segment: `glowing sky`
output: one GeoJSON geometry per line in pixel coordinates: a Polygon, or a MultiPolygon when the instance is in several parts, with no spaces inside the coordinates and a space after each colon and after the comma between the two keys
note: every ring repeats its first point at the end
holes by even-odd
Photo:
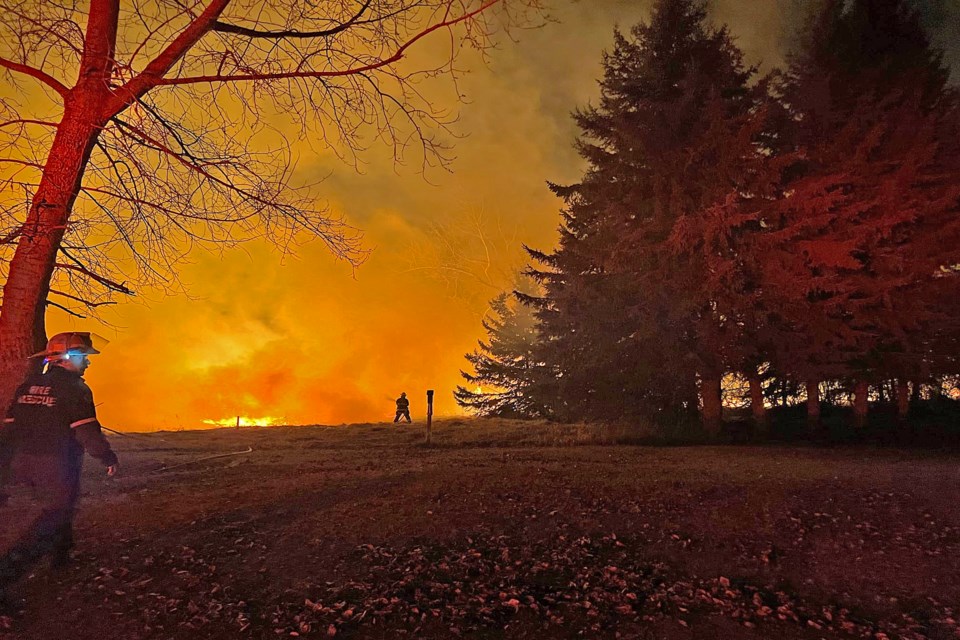
{"type": "MultiPolygon", "coordinates": [[[[295,258],[283,259],[267,245],[252,243],[219,255],[194,254],[183,274],[190,296],[163,297],[148,291],[105,312],[107,327],[50,311],[47,333],[70,329],[95,331],[111,341],[87,373],[105,426],[122,430],[197,428],[209,421],[270,417],[287,425],[391,420],[398,393],[407,391],[414,420],[423,419],[425,389],[435,389],[437,415],[458,413],[451,394],[465,361],[463,356],[483,334],[479,323],[490,298],[511,286],[512,276],[524,262],[521,243],[548,249],[555,240],[560,204],[545,187],[545,181],[574,182],[583,168],[571,145],[577,132],[568,113],[596,96],[601,51],[610,46],[614,24],[627,28],[648,15],[649,1],[633,0],[556,0],[553,14],[560,22],[519,34],[519,43],[504,42],[486,67],[475,63],[460,89],[465,96],[456,130],[467,137],[457,141],[452,172],[433,171],[424,178],[409,168],[393,166],[387,149],[375,148],[365,154],[364,173],[301,149],[297,178],[310,181],[329,174],[321,188],[333,209],[364,230],[371,257],[355,274],[346,264],[335,262],[318,242],[304,247],[295,258]]],[[[762,62],[765,68],[781,62],[782,34],[796,0],[717,0],[713,14],[730,25],[751,62],[762,62]]]]}

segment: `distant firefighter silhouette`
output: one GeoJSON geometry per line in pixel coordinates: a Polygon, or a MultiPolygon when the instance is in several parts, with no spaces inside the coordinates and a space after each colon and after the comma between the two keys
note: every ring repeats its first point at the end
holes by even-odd
{"type": "Polygon", "coordinates": [[[402,417],[405,417],[407,422],[410,423],[411,419],[409,411],[409,401],[406,396],[406,392],[402,392],[400,396],[396,401],[396,415],[394,421],[396,423],[400,421],[402,417]]]}

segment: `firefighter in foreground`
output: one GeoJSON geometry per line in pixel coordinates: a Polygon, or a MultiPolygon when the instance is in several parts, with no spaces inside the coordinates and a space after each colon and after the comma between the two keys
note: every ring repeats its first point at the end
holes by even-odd
{"type": "Polygon", "coordinates": [[[396,413],[394,421],[395,423],[400,421],[401,417],[405,417],[407,422],[410,423],[411,421],[409,410],[409,401],[406,396],[406,392],[402,392],[399,398],[396,399],[396,413]]]}
{"type": "MultiPolygon", "coordinates": [[[[99,353],[95,348],[89,333],[70,332],[55,335],[48,342],[46,350],[32,357],[43,357],[47,368],[44,373],[30,375],[17,390],[0,429],[0,481],[10,475],[34,488],[42,507],[41,513],[0,560],[0,598],[5,588],[27,573],[43,556],[50,556],[54,568],[69,563],[73,539],[72,521],[79,492],[80,478],[84,451],[100,461],[110,477],[118,470],[118,459],[103,434],[97,419],[92,392],[81,377],[90,363],[88,356],[99,353]]],[[[0,507],[5,500],[0,483],[0,507]]]]}

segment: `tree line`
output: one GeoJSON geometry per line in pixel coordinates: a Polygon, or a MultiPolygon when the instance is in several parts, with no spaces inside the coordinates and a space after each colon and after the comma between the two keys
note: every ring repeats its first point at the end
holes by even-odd
{"type": "Polygon", "coordinates": [[[912,400],[939,393],[943,378],[960,373],[957,332],[960,315],[960,101],[915,5],[905,0],[824,0],[809,11],[785,67],[762,76],[745,59],[726,26],[711,25],[701,0],[658,0],[649,21],[615,34],[613,49],[603,54],[599,103],[576,110],[577,150],[588,166],[577,184],[549,186],[564,202],[557,246],[550,251],[529,248],[531,283],[497,299],[484,327],[489,336],[467,358],[473,368],[455,395],[461,405],[480,414],[576,420],[641,419],[720,432],[724,398],[740,379],[757,427],[768,426],[767,405],[804,405],[809,423],[818,425],[823,401],[838,398],[851,405],[855,425],[866,425],[869,399],[883,396],[905,420],[912,400]]]}

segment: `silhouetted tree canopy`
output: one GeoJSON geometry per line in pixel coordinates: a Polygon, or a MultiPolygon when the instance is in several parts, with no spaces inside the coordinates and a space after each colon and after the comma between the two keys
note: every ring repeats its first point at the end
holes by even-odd
{"type": "MultiPolygon", "coordinates": [[[[531,308],[519,302],[514,293],[502,293],[490,302],[490,312],[481,322],[487,334],[487,341],[479,341],[477,349],[465,357],[473,368],[473,373],[460,371],[470,387],[458,386],[454,394],[457,404],[479,416],[516,418],[549,416],[549,409],[538,403],[530,389],[554,380],[552,371],[535,358],[534,347],[538,339],[537,321],[531,308]]],[[[525,280],[520,288],[524,295],[531,295],[537,288],[525,280]]]]}
{"type": "Polygon", "coordinates": [[[761,79],[747,66],[725,28],[710,27],[702,1],[658,0],[649,23],[615,35],[614,49],[604,55],[600,103],[575,112],[581,135],[577,146],[588,167],[580,183],[551,187],[564,202],[558,247],[552,251],[528,250],[536,265],[529,271],[544,286],[542,295],[522,298],[534,309],[540,324],[534,359],[555,372],[557,383],[533,388],[533,394],[556,418],[607,420],[638,417],[684,422],[700,407],[704,424],[714,432],[721,420],[721,388],[745,380],[757,425],[765,421],[765,404],[782,405],[806,399],[811,422],[818,420],[820,400],[852,400],[859,425],[864,423],[868,399],[896,400],[901,418],[926,384],[936,396],[942,377],[958,374],[960,314],[960,99],[913,6],[904,0],[828,0],[812,13],[786,69],[761,79]]]}
{"type": "Polygon", "coordinates": [[[697,378],[719,376],[725,364],[729,331],[710,294],[699,286],[703,267],[701,257],[676,245],[671,236],[677,222],[696,215],[738,186],[743,158],[753,155],[756,128],[752,125],[763,85],[751,84],[755,71],[746,67],[727,30],[709,27],[703,2],[671,0],[657,3],[649,24],[639,24],[626,35],[616,31],[613,51],[604,55],[600,103],[577,112],[575,118],[582,132],[577,149],[590,166],[579,184],[551,187],[565,201],[559,246],[553,253],[530,253],[544,267],[533,272],[545,285],[547,299],[537,308],[542,324],[544,360],[559,366],[561,395],[574,398],[571,417],[612,418],[625,414],[675,417],[697,412],[697,378]]]}

